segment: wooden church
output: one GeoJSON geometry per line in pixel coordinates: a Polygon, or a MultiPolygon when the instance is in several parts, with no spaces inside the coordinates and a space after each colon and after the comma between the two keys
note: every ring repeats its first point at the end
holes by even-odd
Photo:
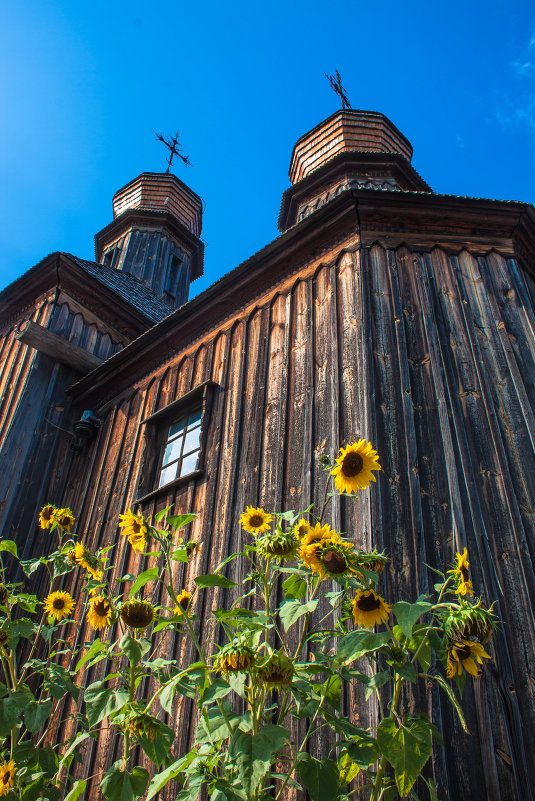
{"type": "MultiPolygon", "coordinates": [[[[411,144],[382,113],[342,109],[298,139],[290,159],[290,186],[282,195],[278,237],[188,303],[189,284],[203,272],[202,200],[172,173],[142,173],[113,197],[113,221],[95,236],[95,263],[64,253],[52,253],[0,293],[1,344],[0,425],[0,529],[3,537],[17,540],[23,559],[41,553],[49,544],[36,522],[45,501],[72,508],[88,547],[114,544],[117,569],[126,572],[134,556],[117,528],[118,515],[132,506],[148,516],[171,504],[177,512],[197,512],[191,536],[203,541],[203,550],[187,564],[177,563],[177,582],[186,587],[242,544],[238,517],[248,504],[274,509],[303,509],[323,495],[325,475],[318,467],[318,452],[336,453],[340,444],[361,436],[373,442],[383,466],[376,487],[357,504],[335,500],[332,525],[360,545],[385,549],[392,561],[383,581],[384,597],[413,599],[431,589],[434,579],[426,564],[447,569],[456,551],[468,546],[475,587],[489,603],[495,598],[502,629],[492,645],[492,663],[465,690],[469,736],[463,733],[445,699],[433,693],[428,702],[434,723],[444,732],[445,748],[436,752],[432,768],[441,798],[457,801],[532,801],[535,754],[535,450],[535,210],[530,204],[436,194],[413,168],[411,144]]],[[[106,730],[89,753],[92,774],[108,754],[106,730]]],[[[344,698],[347,714],[358,716],[358,697],[344,698]]],[[[179,737],[185,748],[191,734],[184,716],[179,737]]]]}

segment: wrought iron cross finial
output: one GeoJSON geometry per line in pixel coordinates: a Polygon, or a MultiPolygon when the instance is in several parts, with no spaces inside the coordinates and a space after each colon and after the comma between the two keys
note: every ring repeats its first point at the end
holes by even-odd
{"type": "Polygon", "coordinates": [[[326,74],[325,72],[325,77],[329,80],[331,87],[336,94],[340,97],[342,104],[342,109],[350,109],[352,108],[341,82],[341,77],[337,69],[334,77],[326,74]]]}
{"type": "Polygon", "coordinates": [[[178,129],[174,137],[169,136],[165,137],[160,132],[159,134],[153,131],[157,140],[163,143],[166,148],[170,151],[166,173],[169,173],[174,156],[177,156],[184,162],[185,166],[193,166],[189,160],[188,156],[182,155],[182,147],[179,143],[179,133],[178,129]]]}

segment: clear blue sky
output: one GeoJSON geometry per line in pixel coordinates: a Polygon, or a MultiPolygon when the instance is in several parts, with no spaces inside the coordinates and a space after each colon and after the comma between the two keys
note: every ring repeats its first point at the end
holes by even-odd
{"type": "Polygon", "coordinates": [[[177,128],[194,168],[177,167],[176,174],[204,198],[205,275],[191,287],[194,295],[277,236],[276,221],[294,141],[339,107],[323,74],[339,69],[353,107],[384,112],[414,144],[413,165],[437,192],[535,202],[535,3],[516,0],[429,2],[321,2],[317,0],[255,3],[97,0],[5,0],[1,22],[0,65],[3,94],[0,133],[0,289],[56,249],[94,259],[93,235],[112,220],[111,198],[116,190],[143,171],[165,171],[165,154],[151,131],[174,132],[177,128]]]}

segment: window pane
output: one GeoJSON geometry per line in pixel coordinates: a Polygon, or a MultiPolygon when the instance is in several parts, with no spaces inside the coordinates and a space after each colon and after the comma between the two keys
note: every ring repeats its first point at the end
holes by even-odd
{"type": "Polygon", "coordinates": [[[195,426],[200,424],[202,413],[201,409],[193,412],[189,415],[188,428],[192,428],[195,426]]]}
{"type": "Polygon", "coordinates": [[[185,454],[199,448],[200,438],[200,427],[196,428],[186,434],[184,442],[184,449],[183,451],[185,454]]]}
{"type": "Polygon", "coordinates": [[[198,450],[185,457],[182,461],[182,466],[180,474],[182,476],[186,475],[194,471],[196,467],[199,452],[198,450]]]}
{"type": "Polygon", "coordinates": [[[176,476],[178,461],[168,467],[164,468],[161,472],[159,486],[160,487],[168,483],[173,480],[176,476]]]}
{"type": "Polygon", "coordinates": [[[181,433],[184,429],[186,420],[186,418],[182,418],[170,426],[169,432],[168,439],[170,439],[181,433]]]}
{"type": "Polygon", "coordinates": [[[181,448],[183,440],[183,437],[178,437],[167,444],[164,455],[163,460],[163,466],[167,465],[170,462],[174,461],[179,458],[181,452],[181,448]]]}

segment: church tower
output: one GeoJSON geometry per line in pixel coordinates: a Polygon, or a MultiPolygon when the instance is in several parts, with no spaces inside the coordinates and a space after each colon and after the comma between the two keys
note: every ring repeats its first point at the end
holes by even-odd
{"type": "Polygon", "coordinates": [[[203,202],[200,197],[174,175],[170,173],[143,173],[116,192],[113,198],[113,210],[114,220],[95,236],[96,261],[137,278],[151,288],[153,292],[173,308],[177,308],[188,301],[190,283],[203,274],[204,245],[201,240],[203,202]]]}

